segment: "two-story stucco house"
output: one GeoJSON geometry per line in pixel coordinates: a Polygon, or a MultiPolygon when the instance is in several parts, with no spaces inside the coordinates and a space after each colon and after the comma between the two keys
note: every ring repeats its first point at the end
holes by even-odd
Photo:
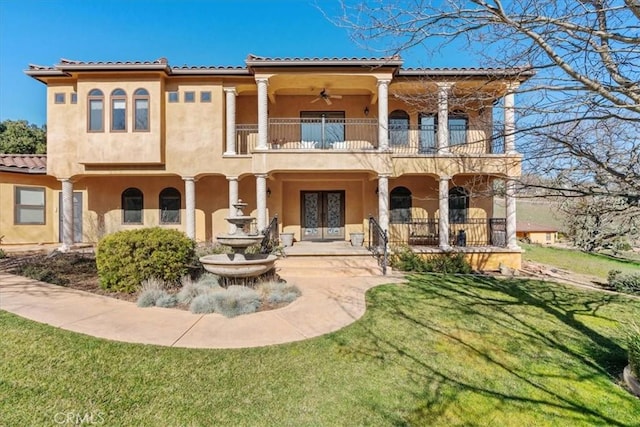
{"type": "Polygon", "coordinates": [[[514,89],[532,74],[526,69],[404,69],[400,58],[268,58],[249,55],[243,67],[174,67],[164,59],[151,62],[84,62],[64,60],[52,67],[32,66],[25,73],[47,85],[48,143],[46,174],[59,182],[60,197],[46,203],[61,219],[41,225],[51,236],[59,233],[64,244],[94,240],[102,234],[142,226],[174,227],[201,242],[228,231],[229,206],[239,199],[247,202],[260,230],[277,214],[281,232],[293,232],[297,241],[349,240],[352,232],[368,232],[370,215],[389,233],[390,244],[408,244],[437,252],[457,245],[487,265],[502,262],[517,268],[521,254],[516,242],[514,179],[520,175],[521,157],[515,150],[514,89]],[[499,180],[506,190],[507,218],[494,218],[492,190],[499,180]],[[505,113],[496,121],[494,107],[499,102],[505,113]]]}

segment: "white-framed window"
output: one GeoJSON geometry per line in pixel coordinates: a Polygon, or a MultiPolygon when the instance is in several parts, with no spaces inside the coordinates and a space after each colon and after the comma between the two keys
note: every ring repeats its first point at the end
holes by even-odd
{"type": "Polygon", "coordinates": [[[14,222],[17,225],[42,225],[46,223],[45,207],[46,209],[45,191],[45,187],[27,187],[15,186],[15,193],[14,222]]]}

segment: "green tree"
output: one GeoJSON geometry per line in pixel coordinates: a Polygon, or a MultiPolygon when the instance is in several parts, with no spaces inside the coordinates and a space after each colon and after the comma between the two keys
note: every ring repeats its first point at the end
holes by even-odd
{"type": "Polygon", "coordinates": [[[25,120],[6,120],[0,123],[0,153],[9,154],[42,154],[46,153],[46,126],[40,127],[25,120]]]}

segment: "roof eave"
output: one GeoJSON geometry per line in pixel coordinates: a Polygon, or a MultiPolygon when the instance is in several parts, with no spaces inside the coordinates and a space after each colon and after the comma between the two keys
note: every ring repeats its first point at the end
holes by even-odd
{"type": "Polygon", "coordinates": [[[39,174],[46,175],[46,170],[38,169],[27,168],[23,168],[7,166],[0,166],[0,171],[10,172],[14,173],[31,174],[39,174]]]}
{"type": "Polygon", "coordinates": [[[199,69],[197,68],[193,69],[175,68],[171,68],[171,75],[208,75],[223,76],[227,75],[238,76],[250,76],[251,74],[248,69],[244,68],[232,69],[199,69]]]}

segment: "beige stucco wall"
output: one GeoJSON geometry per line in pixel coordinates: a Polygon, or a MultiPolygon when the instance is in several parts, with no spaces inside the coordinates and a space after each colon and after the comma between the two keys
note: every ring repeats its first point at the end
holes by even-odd
{"type": "Polygon", "coordinates": [[[60,187],[60,183],[50,176],[4,172],[0,171],[0,235],[2,244],[53,243],[58,241],[58,195],[60,187]],[[15,187],[39,187],[45,189],[45,225],[21,225],[15,223],[15,187]]]}

